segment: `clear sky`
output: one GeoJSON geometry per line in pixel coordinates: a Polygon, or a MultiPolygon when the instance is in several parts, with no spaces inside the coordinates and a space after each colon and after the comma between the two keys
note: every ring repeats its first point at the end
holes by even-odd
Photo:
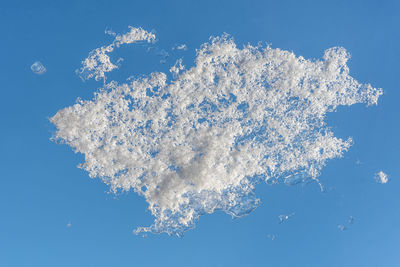
{"type": "Polygon", "coordinates": [[[1,173],[0,214],[0,266],[282,266],[399,266],[400,211],[399,178],[399,94],[398,86],[400,51],[400,3],[395,1],[255,1],[169,1],[5,1],[0,6],[1,52],[0,79],[2,98],[0,122],[1,173]],[[262,204],[246,217],[232,220],[230,216],[222,212],[201,216],[195,228],[185,233],[183,238],[161,234],[134,235],[132,231],[138,227],[152,225],[153,219],[143,198],[132,192],[113,195],[100,179],[90,179],[88,173],[75,167],[86,159],[80,154],[74,154],[69,146],[56,144],[50,140],[56,129],[48,120],[59,110],[74,104],[77,98],[90,99],[102,83],[91,80],[84,82],[74,73],[91,50],[111,43],[114,37],[104,34],[105,29],[111,29],[117,33],[126,33],[129,25],[155,31],[158,40],[155,50],[147,53],[142,45],[121,47],[113,56],[115,61],[120,56],[125,57],[120,69],[110,73],[109,79],[124,80],[131,75],[140,76],[156,71],[166,72],[182,56],[186,67],[194,65],[195,51],[211,37],[229,33],[238,46],[263,42],[307,58],[322,58],[324,50],[336,46],[343,46],[352,56],[348,64],[351,76],[362,83],[368,83],[384,91],[376,106],[366,107],[364,103],[340,108],[327,116],[327,123],[336,136],[345,139],[352,136],[354,143],[342,158],[329,160],[320,177],[328,192],[322,193],[316,183],[293,186],[259,184],[255,190],[262,204]],[[373,175],[380,171],[387,173],[391,180],[385,184],[376,183],[373,175]],[[39,60],[47,70],[42,76],[32,72],[31,65],[39,60]],[[165,64],[158,63],[163,53],[162,48],[170,54],[165,64]],[[177,44],[187,44],[187,51],[170,50],[177,44]],[[288,220],[279,225],[279,215],[293,214],[288,220]],[[348,228],[342,232],[337,225],[348,228]],[[354,217],[354,223],[349,222],[350,215],[354,217]]]}

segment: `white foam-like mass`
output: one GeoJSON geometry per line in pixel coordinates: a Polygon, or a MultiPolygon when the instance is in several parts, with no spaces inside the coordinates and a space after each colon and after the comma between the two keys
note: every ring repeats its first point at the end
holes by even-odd
{"type": "Polygon", "coordinates": [[[129,44],[141,41],[151,42],[155,41],[155,34],[151,32],[146,31],[141,28],[135,28],[130,26],[130,31],[124,34],[120,35],[116,35],[113,31],[106,29],[105,33],[115,36],[114,40],[111,44],[107,46],[103,46],[95,49],[90,52],[88,57],[82,62],[82,67],[76,71],[79,76],[84,80],[95,78],[97,81],[102,79],[105,80],[106,78],[105,74],[113,70],[118,68],[118,65],[112,63],[110,58],[108,54],[114,51],[115,47],[119,47],[125,44],[129,44]]]}
{"type": "MultiPolygon", "coordinates": [[[[280,178],[286,180],[291,184],[312,179],[316,180],[327,160],[339,157],[349,148],[352,142],[351,138],[344,140],[336,137],[324,122],[327,112],[332,112],[339,106],[359,103],[376,104],[382,90],[358,82],[350,76],[346,63],[350,56],[343,47],[335,47],[326,50],[322,60],[308,60],[284,50],[250,45],[239,48],[228,35],[213,38],[198,49],[194,67],[184,69],[179,60],[171,71],[176,77],[169,82],[165,73],[155,72],[146,77],[137,78],[127,83],[111,82],[95,94],[92,100],[78,100],[76,104],[58,111],[50,120],[57,128],[55,138],[64,142],[86,157],[81,167],[92,177],[98,177],[111,186],[112,191],[127,191],[132,189],[147,200],[148,207],[155,219],[154,224],[148,227],[139,227],[136,232],[166,233],[179,235],[193,227],[200,215],[222,210],[235,217],[246,215],[259,205],[259,200],[254,194],[255,185],[261,181],[271,183],[280,178]]],[[[95,50],[84,63],[85,69],[90,69],[96,79],[104,76],[103,64],[94,55],[104,55],[103,50],[95,50]]],[[[137,37],[130,39],[116,36],[116,40],[122,44],[137,37]]],[[[143,34],[142,39],[149,35],[143,34]]]]}

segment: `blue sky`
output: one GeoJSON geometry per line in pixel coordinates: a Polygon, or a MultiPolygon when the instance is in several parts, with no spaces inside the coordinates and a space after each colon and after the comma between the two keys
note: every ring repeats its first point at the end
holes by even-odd
{"type": "Polygon", "coordinates": [[[399,157],[398,62],[400,58],[399,3],[395,1],[280,1],[218,1],[164,1],[84,1],[55,2],[51,1],[12,1],[2,3],[0,9],[1,47],[2,59],[0,80],[3,103],[0,107],[2,131],[0,135],[2,182],[0,197],[0,266],[315,266],[398,266],[400,261],[397,251],[400,219],[399,200],[399,157]],[[255,211],[243,218],[233,220],[223,212],[202,216],[194,229],[187,232],[183,238],[149,234],[146,238],[131,233],[136,227],[151,224],[153,219],[144,200],[133,192],[116,195],[107,193],[109,188],[97,179],[90,179],[86,172],[75,167],[85,159],[65,145],[58,145],[49,140],[55,129],[48,119],[61,109],[73,105],[78,97],[88,100],[102,83],[89,80],[83,83],[74,72],[91,49],[110,43],[113,38],[104,34],[106,27],[118,33],[127,31],[128,25],[156,31],[159,49],[169,49],[176,44],[186,43],[188,51],[172,53],[166,64],[158,64],[156,55],[144,52],[144,47],[122,47],[115,56],[123,55],[125,59],[120,69],[110,74],[110,79],[124,79],[132,75],[148,74],[154,71],[166,71],[182,55],[187,66],[192,66],[196,50],[212,36],[219,36],[225,32],[231,34],[239,46],[249,43],[266,42],[273,47],[291,51],[306,58],[321,58],[325,49],[335,46],[343,46],[353,55],[348,63],[351,77],[383,89],[384,93],[377,106],[366,107],[362,104],[338,108],[337,112],[328,114],[327,122],[336,136],[346,139],[351,136],[355,142],[343,158],[330,160],[319,178],[329,190],[322,194],[316,184],[292,186],[260,184],[255,191],[262,203],[255,211]],[[381,169],[393,178],[386,184],[377,184],[372,176],[381,169]],[[48,70],[43,76],[32,73],[30,67],[38,59],[48,70]],[[278,215],[296,213],[286,223],[279,224],[278,215]],[[337,224],[349,226],[346,231],[338,231],[337,224]],[[355,216],[354,224],[347,224],[349,216],[355,216]],[[268,239],[268,234],[276,234],[276,240],[268,239]]]}

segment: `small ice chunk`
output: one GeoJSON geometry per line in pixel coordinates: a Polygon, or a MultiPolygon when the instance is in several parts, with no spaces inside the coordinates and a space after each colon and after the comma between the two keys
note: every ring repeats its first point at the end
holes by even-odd
{"type": "Polygon", "coordinates": [[[288,215],[280,215],[278,216],[279,220],[279,224],[281,224],[286,221],[293,216],[294,216],[295,213],[294,212],[288,215]]]}
{"type": "Polygon", "coordinates": [[[271,242],[272,241],[276,239],[276,235],[274,234],[268,234],[267,236],[270,240],[271,238],[271,242]]]}
{"type": "Polygon", "coordinates": [[[46,72],[46,68],[44,66],[40,61],[38,61],[34,62],[31,66],[31,69],[33,73],[40,75],[44,74],[46,72]]]}
{"type": "Polygon", "coordinates": [[[339,226],[337,226],[340,231],[344,231],[347,230],[347,227],[343,225],[339,224],[337,225],[339,226]]]}
{"type": "Polygon", "coordinates": [[[389,180],[389,178],[387,174],[382,171],[379,171],[379,172],[375,174],[374,179],[375,177],[376,182],[383,184],[386,184],[389,180]]]}

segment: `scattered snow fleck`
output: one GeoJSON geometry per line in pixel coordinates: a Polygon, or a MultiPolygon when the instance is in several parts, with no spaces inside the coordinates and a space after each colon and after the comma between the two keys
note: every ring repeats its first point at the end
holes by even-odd
{"type": "Polygon", "coordinates": [[[348,223],[350,224],[354,224],[354,222],[355,218],[353,216],[349,216],[348,223]]]}
{"type": "Polygon", "coordinates": [[[268,234],[267,236],[270,240],[271,238],[271,242],[272,241],[276,239],[276,235],[274,234],[268,234]]]}
{"type": "Polygon", "coordinates": [[[105,30],[105,34],[111,35],[112,36],[116,36],[116,34],[112,29],[106,28],[105,30]]]}
{"type": "Polygon", "coordinates": [[[278,216],[279,220],[278,224],[281,224],[288,220],[296,214],[294,212],[288,215],[280,215],[278,216]]]}
{"type": "Polygon", "coordinates": [[[70,228],[72,226],[72,222],[68,222],[66,226],[68,227],[66,228],[70,228]]]}
{"type": "MultiPolygon", "coordinates": [[[[360,83],[350,76],[346,63],[350,56],[344,48],[338,47],[327,49],[322,60],[309,60],[278,48],[247,45],[239,49],[231,37],[224,35],[212,39],[198,50],[194,66],[188,69],[182,69],[176,64],[175,78],[168,82],[166,73],[154,72],[147,76],[133,79],[125,83],[111,82],[95,93],[93,100],[78,100],[75,105],[59,110],[50,120],[57,127],[54,140],[60,140],[69,145],[76,151],[85,155],[85,162],[79,166],[89,172],[90,178],[98,177],[108,184],[113,192],[133,190],[145,198],[155,219],[154,224],[148,227],[139,227],[135,232],[167,233],[180,235],[194,227],[199,216],[221,210],[235,217],[241,217],[256,209],[260,202],[253,192],[257,183],[283,180],[290,184],[317,180],[328,160],[340,157],[352,145],[352,139],[343,140],[336,137],[325,122],[326,114],[343,105],[349,106],[357,103],[376,104],[382,90],[360,83]]],[[[105,73],[115,68],[108,55],[116,46],[141,40],[150,41],[155,39],[155,35],[142,29],[131,28],[130,33],[116,36],[113,44],[92,51],[79,72],[85,78],[105,79],[105,73]]],[[[280,224],[293,215],[280,215],[280,224]]]]}
{"type": "Polygon", "coordinates": [[[380,172],[376,173],[374,177],[377,182],[382,184],[386,184],[389,180],[389,178],[387,174],[382,171],[378,171],[380,172]]]}
{"type": "Polygon", "coordinates": [[[348,229],[346,226],[339,224],[337,225],[339,226],[337,226],[340,231],[344,231],[348,229]]]}
{"type": "Polygon", "coordinates": [[[38,61],[34,62],[31,66],[31,69],[33,73],[40,75],[44,74],[47,70],[44,66],[40,61],[38,61]]]}
{"type": "Polygon", "coordinates": [[[174,50],[180,50],[187,51],[187,45],[185,44],[179,44],[181,45],[176,45],[171,49],[174,50]]]}
{"type": "Polygon", "coordinates": [[[160,62],[161,64],[165,64],[166,63],[169,56],[169,54],[166,50],[162,49],[158,51],[157,54],[157,55],[161,57],[160,62]]]}

